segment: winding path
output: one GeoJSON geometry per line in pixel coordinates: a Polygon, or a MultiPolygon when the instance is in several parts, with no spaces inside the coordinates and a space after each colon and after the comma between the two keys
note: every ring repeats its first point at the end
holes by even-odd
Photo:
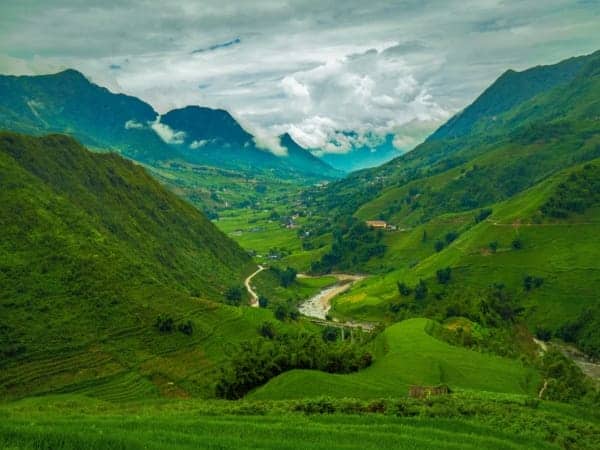
{"type": "Polygon", "coordinates": [[[266,269],[262,265],[258,265],[258,270],[257,270],[249,276],[246,279],[244,283],[247,291],[249,294],[251,298],[251,306],[254,307],[259,307],[258,295],[253,289],[250,284],[252,279],[259,273],[266,269]]]}

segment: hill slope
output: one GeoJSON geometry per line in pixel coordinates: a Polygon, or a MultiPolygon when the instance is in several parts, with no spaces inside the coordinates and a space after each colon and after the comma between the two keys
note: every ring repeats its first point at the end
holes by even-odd
{"type": "Polygon", "coordinates": [[[318,397],[324,395],[341,398],[352,397],[368,399],[406,396],[410,385],[433,385],[444,383],[454,389],[458,388],[511,393],[529,393],[537,388],[538,377],[533,370],[525,368],[518,362],[470,351],[463,348],[451,346],[432,337],[425,330],[428,323],[427,319],[411,319],[390,326],[384,332],[382,337],[386,352],[377,359],[372,366],[357,373],[345,375],[329,374],[323,372],[303,370],[291,371],[278,376],[249,395],[250,399],[271,400],[318,397]]]}
{"type": "Polygon", "coordinates": [[[135,97],[114,93],[92,83],[76,70],[67,70],[56,74],[39,76],[0,76],[0,128],[33,134],[56,132],[72,135],[92,148],[117,151],[134,160],[155,165],[160,162],[176,160],[191,163],[245,171],[252,173],[268,171],[285,178],[301,176],[310,176],[317,179],[340,177],[339,173],[330,168],[324,172],[324,163],[315,158],[301,161],[296,158],[278,157],[269,151],[257,148],[252,136],[226,111],[196,106],[191,106],[171,111],[160,117],[148,104],[135,97]]]}
{"type": "MultiPolygon", "coordinates": [[[[172,349],[185,353],[186,346],[215,332],[213,322],[242,316],[202,299],[221,300],[227,287],[240,282],[254,268],[248,255],[221,232],[196,209],[164,189],[140,167],[116,155],[91,153],[70,138],[58,135],[36,138],[8,133],[0,133],[0,247],[0,346],[2,371],[0,393],[43,390],[110,375],[124,383],[131,374],[133,380],[139,378],[139,362],[172,349]],[[175,328],[189,319],[194,320],[196,329],[190,338],[176,329],[163,337],[154,326],[160,314],[173,318],[175,328]]],[[[207,358],[198,356],[195,367],[207,358]]],[[[238,333],[254,332],[252,326],[238,333]]]]}

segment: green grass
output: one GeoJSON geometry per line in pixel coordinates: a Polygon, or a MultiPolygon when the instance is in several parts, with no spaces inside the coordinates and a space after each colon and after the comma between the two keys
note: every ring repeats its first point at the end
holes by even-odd
{"type": "Polygon", "coordinates": [[[0,404],[0,447],[8,449],[99,450],[103,449],[270,448],[305,448],[318,449],[335,448],[480,449],[541,449],[564,448],[579,449],[592,448],[600,432],[597,415],[578,407],[548,402],[538,403],[516,395],[480,394],[454,394],[424,401],[411,399],[380,399],[369,402],[327,399],[280,402],[151,401],[116,404],[79,396],[50,396],[0,404]]]}
{"type": "Polygon", "coordinates": [[[490,206],[494,213],[484,221],[476,225],[473,219],[479,210],[442,215],[409,230],[386,233],[384,238],[388,247],[385,257],[371,260],[370,266],[382,275],[369,277],[335,300],[332,313],[342,318],[349,317],[380,321],[389,316],[389,305],[396,301],[411,302],[413,297],[400,298],[396,283],[402,281],[413,287],[421,278],[427,281],[430,290],[428,305],[437,305],[435,310],[443,314],[444,306],[458,297],[476,300],[489,285],[502,282],[527,309],[525,319],[532,329],[540,326],[554,330],[566,322],[575,320],[584,309],[592,304],[600,285],[600,270],[597,259],[598,250],[595,239],[600,230],[600,211],[596,205],[585,212],[560,219],[540,217],[539,210],[560,184],[565,182],[571,174],[580,171],[582,166],[575,166],[505,201],[490,206]],[[457,239],[438,253],[433,249],[433,243],[452,230],[461,233],[457,239]],[[523,286],[523,278],[528,275],[541,277],[545,280],[541,287],[526,292],[523,286]],[[452,267],[452,281],[445,287],[436,282],[436,270],[452,267]],[[511,243],[518,236],[525,245],[519,250],[512,249],[511,243]],[[498,249],[494,253],[489,247],[490,242],[498,242],[498,249]],[[433,294],[441,294],[441,299],[433,300],[433,294]],[[427,233],[427,239],[423,242],[423,232],[427,233]]]}
{"type": "Polygon", "coordinates": [[[533,393],[538,386],[539,377],[534,370],[524,367],[520,362],[449,345],[430,336],[425,329],[428,323],[427,319],[410,319],[386,328],[378,343],[379,348],[376,360],[371,367],[356,373],[346,375],[330,374],[322,372],[303,370],[296,370],[285,373],[273,379],[268,383],[249,394],[249,399],[294,399],[316,397],[324,395],[335,397],[356,397],[366,399],[390,396],[406,396],[410,385],[433,385],[444,383],[455,389],[465,389],[512,393],[533,393]]]}

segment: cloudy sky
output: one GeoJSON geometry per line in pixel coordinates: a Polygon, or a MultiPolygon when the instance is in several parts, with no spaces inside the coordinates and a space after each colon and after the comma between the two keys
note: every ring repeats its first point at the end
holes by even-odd
{"type": "Polygon", "coordinates": [[[366,141],[373,136],[394,133],[397,148],[407,150],[447,117],[464,107],[507,68],[522,69],[539,64],[547,64],[600,49],[600,0],[438,0],[250,1],[204,0],[156,1],[0,0],[0,73],[23,74],[49,73],[73,66],[94,81],[116,91],[135,95],[152,104],[160,112],[190,104],[226,108],[267,145],[273,145],[273,137],[287,130],[302,145],[338,153],[366,141]],[[356,138],[339,134],[344,130],[357,131],[356,138]]]}

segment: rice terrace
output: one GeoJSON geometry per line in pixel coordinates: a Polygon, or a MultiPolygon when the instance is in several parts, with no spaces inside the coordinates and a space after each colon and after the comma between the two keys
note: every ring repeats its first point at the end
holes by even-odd
{"type": "Polygon", "coordinates": [[[27,0],[0,4],[0,450],[207,449],[600,449],[600,5],[599,1],[308,1],[53,1],[27,0]]]}

